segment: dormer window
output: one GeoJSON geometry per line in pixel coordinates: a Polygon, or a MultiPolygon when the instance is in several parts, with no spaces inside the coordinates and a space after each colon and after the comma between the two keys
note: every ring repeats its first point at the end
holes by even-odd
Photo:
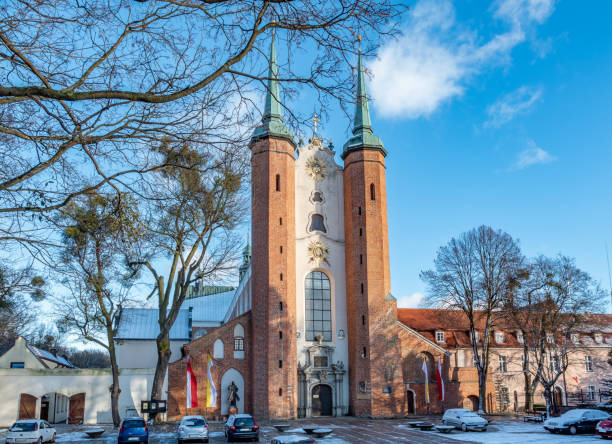
{"type": "Polygon", "coordinates": [[[504,343],[504,333],[499,331],[495,333],[495,341],[500,344],[504,343]]]}
{"type": "Polygon", "coordinates": [[[524,344],[524,336],[522,332],[518,331],[517,334],[517,340],[520,344],[524,344]]]}
{"type": "Polygon", "coordinates": [[[554,337],[552,333],[547,333],[546,335],[546,339],[547,343],[552,344],[554,344],[554,337]]]}
{"type": "Polygon", "coordinates": [[[572,335],[571,333],[571,340],[573,344],[578,345],[579,343],[579,335],[577,333],[573,333],[572,335]]]}
{"type": "Polygon", "coordinates": [[[445,332],[443,331],[436,331],[436,342],[445,342],[445,332]]]}
{"type": "Polygon", "coordinates": [[[602,334],[598,333],[596,334],[595,335],[595,342],[599,344],[600,344],[604,341],[603,340],[602,334]]]}

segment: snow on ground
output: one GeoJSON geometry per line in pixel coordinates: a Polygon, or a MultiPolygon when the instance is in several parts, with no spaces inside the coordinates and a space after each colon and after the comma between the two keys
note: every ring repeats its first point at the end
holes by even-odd
{"type": "MultiPolygon", "coordinates": [[[[283,444],[288,443],[298,442],[305,437],[304,433],[302,429],[288,430],[285,434],[280,434],[276,436],[272,436],[271,439],[282,437],[283,444]],[[294,434],[296,433],[300,433],[300,435],[294,434]],[[292,434],[286,434],[288,433],[294,433],[292,434]]],[[[328,444],[352,444],[339,438],[335,437],[333,433],[323,438],[317,438],[317,442],[328,444]]]]}
{"type": "MultiPolygon", "coordinates": [[[[598,436],[593,434],[580,434],[575,436],[560,434],[552,434],[546,431],[541,424],[504,421],[490,423],[487,432],[463,432],[457,430],[443,436],[458,440],[477,442],[485,444],[493,443],[498,444],[514,444],[518,443],[523,444],[586,444],[598,442],[601,444],[602,439],[598,436]]],[[[433,432],[422,432],[429,434],[440,435],[439,432],[431,431],[433,432]]]]}
{"type": "Polygon", "coordinates": [[[211,438],[215,437],[219,437],[224,436],[224,432],[209,432],[209,437],[211,438]]]}
{"type": "MultiPolygon", "coordinates": [[[[69,442],[67,443],[81,442],[92,441],[86,434],[81,431],[76,432],[64,433],[56,434],[56,443],[69,442]]],[[[114,443],[117,438],[117,434],[105,434],[93,441],[98,442],[103,440],[109,443],[114,443]]]]}

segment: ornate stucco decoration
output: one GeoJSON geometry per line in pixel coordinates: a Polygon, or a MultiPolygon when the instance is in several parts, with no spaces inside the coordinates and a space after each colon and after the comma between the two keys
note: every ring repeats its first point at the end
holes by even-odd
{"type": "Polygon", "coordinates": [[[328,247],[324,242],[318,241],[313,241],[309,243],[308,250],[308,255],[310,259],[310,262],[314,262],[320,265],[323,261],[329,265],[328,259],[329,251],[328,247]]]}
{"type": "Polygon", "coordinates": [[[315,156],[313,156],[306,161],[306,171],[309,176],[316,181],[320,181],[324,179],[327,175],[327,167],[324,161],[319,158],[315,156]]]}

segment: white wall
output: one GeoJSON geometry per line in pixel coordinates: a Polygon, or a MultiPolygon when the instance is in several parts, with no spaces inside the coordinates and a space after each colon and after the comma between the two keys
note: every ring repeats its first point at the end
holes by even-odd
{"type": "MultiPolygon", "coordinates": [[[[27,393],[38,398],[46,394],[56,392],[69,397],[78,393],[85,393],[85,403],[84,422],[88,424],[105,423],[112,422],[110,402],[110,393],[109,388],[112,382],[110,369],[94,370],[47,369],[43,370],[15,369],[0,369],[0,400],[0,427],[10,426],[17,418],[19,409],[19,398],[21,393],[27,393]]],[[[121,393],[119,403],[119,412],[122,417],[134,414],[133,408],[137,414],[140,410],[140,401],[149,398],[154,373],[154,369],[140,369],[136,370],[122,369],[120,377],[121,393]]],[[[40,416],[40,398],[37,403],[37,416],[40,416]]],[[[163,393],[167,394],[167,377],[163,389],[163,393]]]]}
{"type": "MultiPolygon", "coordinates": [[[[297,328],[300,333],[297,346],[299,363],[304,364],[307,358],[304,347],[314,344],[306,340],[305,327],[305,277],[313,270],[322,270],[330,277],[332,292],[332,342],[324,343],[335,348],[333,361],[343,361],[345,369],[349,370],[348,351],[348,339],[338,339],[338,330],[343,329],[346,335],[348,331],[347,324],[345,258],[343,206],[343,169],[334,161],[334,153],[324,147],[311,144],[299,148],[299,155],[295,163],[296,241],[296,280],[297,328]],[[308,244],[315,239],[325,243],[329,250],[328,263],[316,264],[310,261],[308,254],[308,244]],[[326,163],[327,176],[322,181],[316,181],[306,172],[306,161],[315,155],[326,163]],[[311,213],[323,214],[327,233],[307,232],[311,213]],[[324,199],[322,203],[311,202],[311,196],[316,191],[320,191],[324,199]]],[[[348,406],[348,375],[344,380],[344,406],[348,406]]]]}
{"type": "Polygon", "coordinates": [[[18,337],[15,342],[14,346],[3,354],[0,358],[0,368],[10,368],[10,362],[24,362],[24,367],[27,369],[45,369],[44,365],[38,360],[26,346],[26,342],[22,337],[18,337]]]}
{"type": "MultiPolygon", "coordinates": [[[[133,368],[155,368],[157,361],[157,350],[155,340],[118,340],[116,348],[118,365],[120,369],[133,368]]],[[[182,340],[180,341],[170,341],[171,355],[170,362],[174,362],[182,358],[181,349],[186,342],[182,340]]]]}

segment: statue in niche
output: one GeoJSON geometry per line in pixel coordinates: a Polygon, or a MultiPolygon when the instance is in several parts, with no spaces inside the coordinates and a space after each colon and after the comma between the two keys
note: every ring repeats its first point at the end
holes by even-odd
{"type": "Polygon", "coordinates": [[[228,387],[228,397],[227,399],[229,403],[230,408],[237,408],[237,403],[240,399],[238,393],[239,389],[237,385],[236,385],[234,381],[232,381],[230,385],[228,387]]]}

